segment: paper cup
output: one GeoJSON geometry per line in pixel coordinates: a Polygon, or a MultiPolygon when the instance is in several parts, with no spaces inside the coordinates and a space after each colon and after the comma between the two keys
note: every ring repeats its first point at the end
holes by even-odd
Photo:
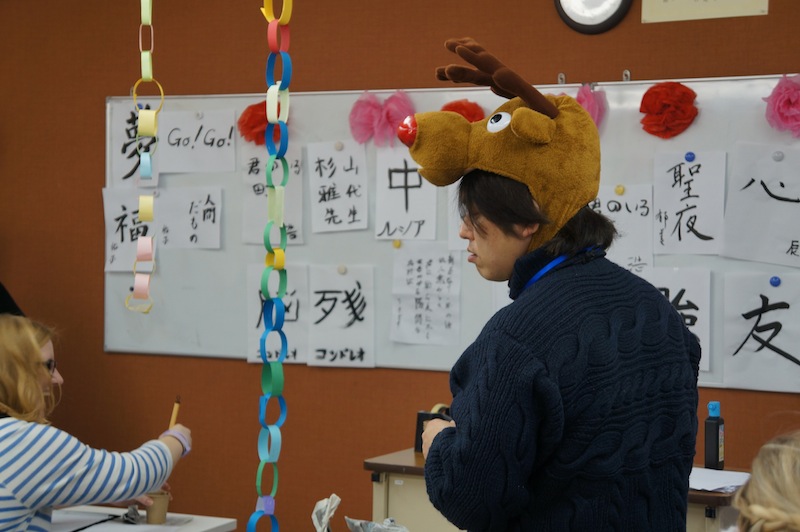
{"type": "Polygon", "coordinates": [[[153,504],[146,508],[146,522],[149,524],[162,524],[166,522],[167,513],[168,509],[170,496],[168,492],[164,491],[158,491],[156,492],[147,493],[147,496],[153,500],[153,504]]]}

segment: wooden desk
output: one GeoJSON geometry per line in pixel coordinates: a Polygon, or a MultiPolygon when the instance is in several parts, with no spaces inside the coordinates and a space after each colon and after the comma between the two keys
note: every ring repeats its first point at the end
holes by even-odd
{"type": "MultiPolygon", "coordinates": [[[[428,498],[424,478],[424,456],[411,448],[364,460],[364,468],[373,474],[373,521],[381,522],[389,516],[410,530],[432,530],[446,532],[459,530],[451,524],[433,507],[428,498]]],[[[716,532],[735,525],[737,513],[732,504],[733,494],[690,490],[687,518],[687,532],[716,532]]]]}
{"type": "MultiPolygon", "coordinates": [[[[179,528],[179,532],[226,532],[236,530],[237,519],[173,513],[171,511],[168,515],[168,522],[171,517],[184,518],[190,518],[188,522],[179,528]]],[[[127,508],[96,506],[85,505],[54,510],[53,514],[54,522],[58,520],[59,514],[66,515],[70,512],[89,513],[95,513],[108,516],[115,515],[122,515],[127,512],[127,508]]],[[[125,524],[120,519],[92,526],[88,531],[114,530],[118,529],[124,532],[133,530],[129,524],[125,524]]],[[[144,510],[140,510],[140,515],[145,516],[144,510]]],[[[159,525],[147,525],[154,528],[159,525]]]]}

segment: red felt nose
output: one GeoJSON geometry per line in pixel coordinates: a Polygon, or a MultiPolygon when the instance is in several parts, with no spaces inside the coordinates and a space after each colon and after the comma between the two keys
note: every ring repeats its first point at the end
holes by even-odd
{"type": "Polygon", "coordinates": [[[406,117],[398,127],[397,132],[398,139],[410,148],[413,145],[417,134],[417,124],[413,115],[406,117]]]}

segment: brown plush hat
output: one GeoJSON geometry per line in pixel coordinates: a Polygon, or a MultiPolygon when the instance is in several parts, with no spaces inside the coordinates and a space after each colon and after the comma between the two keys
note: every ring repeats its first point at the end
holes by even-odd
{"type": "Polygon", "coordinates": [[[399,127],[398,136],[409,147],[412,158],[420,165],[419,173],[434,185],[445,186],[455,182],[471,169],[480,169],[510,178],[525,184],[540,208],[551,222],[541,227],[534,235],[530,249],[535,249],[551,239],[570,218],[597,196],[600,176],[600,148],[598,130],[591,117],[574,98],[564,95],[559,96],[543,95],[470,38],[448,40],[444,45],[477,68],[454,65],[437,69],[438,79],[489,86],[496,94],[510,99],[484,120],[471,123],[459,114],[446,111],[419,113],[409,118],[399,127]]]}

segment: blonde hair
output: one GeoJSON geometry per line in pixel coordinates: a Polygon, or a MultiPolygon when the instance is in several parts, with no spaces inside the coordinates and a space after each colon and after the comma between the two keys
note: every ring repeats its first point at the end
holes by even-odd
{"type": "MultiPolygon", "coordinates": [[[[34,335],[39,346],[40,350],[49,342],[55,343],[57,334],[55,329],[38,321],[30,320],[34,330],[34,335]]],[[[45,401],[47,404],[47,409],[48,414],[52,412],[59,403],[61,398],[61,384],[54,385],[51,378],[47,383],[48,388],[45,392],[45,401]]]]}
{"type": "Polygon", "coordinates": [[[40,348],[44,347],[48,342],[53,341],[55,335],[55,331],[50,327],[42,323],[37,321],[29,320],[33,328],[35,338],[40,348]]]}
{"type": "Polygon", "coordinates": [[[800,532],[800,430],[775,438],[762,446],[753,462],[751,477],[737,492],[733,504],[739,510],[738,527],[741,532],[800,532]]]}
{"type": "Polygon", "coordinates": [[[42,383],[49,379],[49,372],[41,362],[41,347],[49,341],[49,335],[40,346],[40,338],[44,337],[46,327],[39,331],[32,321],[23,317],[5,314],[0,316],[0,410],[13,417],[26,421],[47,423],[47,415],[52,411],[53,405],[52,394],[45,393],[42,383]]]}

